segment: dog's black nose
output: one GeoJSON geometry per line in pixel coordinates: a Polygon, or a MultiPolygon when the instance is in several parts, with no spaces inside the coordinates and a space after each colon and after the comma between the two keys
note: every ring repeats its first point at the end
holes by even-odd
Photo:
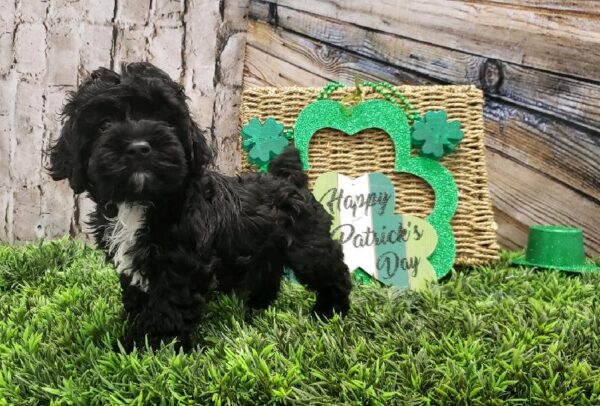
{"type": "Polygon", "coordinates": [[[129,156],[134,157],[142,157],[148,155],[151,151],[151,147],[149,143],[145,141],[132,141],[128,146],[126,151],[129,156]]]}

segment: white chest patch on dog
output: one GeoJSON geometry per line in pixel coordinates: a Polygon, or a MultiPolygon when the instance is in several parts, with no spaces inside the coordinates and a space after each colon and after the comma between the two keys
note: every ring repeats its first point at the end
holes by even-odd
{"type": "Polygon", "coordinates": [[[147,292],[148,288],[148,281],[138,272],[133,269],[133,260],[132,249],[136,243],[138,231],[143,226],[147,207],[141,204],[129,203],[122,203],[118,205],[118,213],[116,217],[108,219],[109,223],[105,231],[104,238],[107,244],[109,252],[112,255],[114,264],[119,274],[123,274],[132,278],[129,285],[139,287],[142,291],[147,292]]]}

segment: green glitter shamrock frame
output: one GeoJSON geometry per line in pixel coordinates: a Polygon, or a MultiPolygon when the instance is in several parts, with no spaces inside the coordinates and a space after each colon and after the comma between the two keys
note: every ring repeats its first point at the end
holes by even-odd
{"type": "MultiPolygon", "coordinates": [[[[329,83],[319,94],[317,100],[305,107],[298,117],[293,129],[277,136],[293,140],[300,153],[305,171],[309,169],[308,148],[311,138],[317,131],[327,128],[335,129],[351,136],[366,129],[377,128],[386,132],[392,138],[395,149],[395,171],[412,174],[423,179],[432,187],[435,197],[435,204],[432,212],[426,219],[434,228],[438,236],[438,245],[429,259],[435,270],[438,279],[448,274],[454,264],[455,256],[455,238],[450,224],[458,205],[458,190],[452,174],[438,161],[444,156],[454,151],[463,137],[459,121],[448,122],[445,111],[431,111],[421,117],[408,100],[391,85],[384,82],[376,83],[365,81],[361,85],[370,87],[383,96],[385,100],[363,100],[360,85],[357,80],[356,89],[352,95],[346,96],[345,101],[354,101],[358,104],[350,106],[341,102],[329,100],[329,95],[345,85],[335,82],[329,83]],[[411,157],[411,143],[420,153],[420,157],[411,157]],[[409,121],[413,122],[413,128],[409,126],[409,121]]],[[[247,130],[258,123],[248,123],[242,130],[242,135],[245,141],[243,145],[248,153],[255,144],[250,138],[247,130]]],[[[266,171],[269,162],[278,152],[272,150],[268,162],[262,162],[249,156],[250,162],[259,167],[260,171],[266,171]]],[[[274,137],[259,134],[258,138],[267,140],[274,137]]]]}
{"type": "Polygon", "coordinates": [[[435,205],[427,220],[434,228],[438,235],[438,245],[429,259],[435,269],[438,279],[446,275],[453,266],[455,258],[455,239],[450,223],[456,211],[458,203],[458,190],[452,174],[438,161],[425,157],[411,157],[411,131],[406,113],[394,103],[386,100],[369,100],[361,102],[352,108],[351,114],[347,114],[340,102],[325,99],[313,102],[300,113],[294,127],[294,136],[295,144],[300,153],[304,169],[309,170],[308,149],[311,137],[318,131],[327,128],[338,130],[350,136],[354,135],[366,129],[375,128],[380,129],[389,134],[393,141],[395,149],[395,171],[412,174],[425,180],[433,189],[435,196],[435,205]]]}

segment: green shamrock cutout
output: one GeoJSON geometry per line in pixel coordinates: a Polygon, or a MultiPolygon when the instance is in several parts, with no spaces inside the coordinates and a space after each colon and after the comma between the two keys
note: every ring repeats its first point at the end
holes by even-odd
{"type": "Polygon", "coordinates": [[[439,160],[444,156],[454,151],[464,135],[459,121],[447,121],[447,113],[442,110],[440,111],[431,111],[426,113],[423,119],[416,121],[413,125],[411,137],[412,139],[412,145],[420,149],[420,155],[433,159],[439,160]]]}
{"type": "Polygon", "coordinates": [[[267,170],[269,162],[276,156],[282,152],[288,144],[288,140],[284,135],[284,126],[269,116],[262,125],[260,120],[256,118],[249,119],[249,123],[242,127],[242,144],[245,151],[247,151],[249,161],[263,172],[267,170]]]}
{"type": "Polygon", "coordinates": [[[350,137],[366,129],[375,128],[383,130],[391,136],[395,149],[395,171],[408,173],[421,178],[431,186],[435,195],[435,205],[427,220],[434,228],[438,237],[438,245],[429,259],[438,278],[442,278],[451,270],[455,257],[455,239],[450,223],[455,213],[458,203],[458,190],[452,174],[439,161],[423,157],[411,157],[411,143],[410,128],[406,114],[396,104],[383,100],[372,99],[353,106],[352,115],[347,115],[342,112],[341,103],[331,100],[319,100],[308,105],[298,116],[294,129],[295,144],[299,151],[305,171],[310,169],[308,150],[310,139],[319,130],[329,128],[343,132],[350,137]]]}

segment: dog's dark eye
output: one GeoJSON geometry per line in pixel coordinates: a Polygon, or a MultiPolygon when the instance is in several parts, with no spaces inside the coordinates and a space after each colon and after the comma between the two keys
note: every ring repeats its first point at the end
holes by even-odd
{"type": "Polygon", "coordinates": [[[106,121],[102,121],[99,126],[99,130],[102,132],[106,131],[112,126],[112,122],[109,120],[104,120],[106,121]]]}

